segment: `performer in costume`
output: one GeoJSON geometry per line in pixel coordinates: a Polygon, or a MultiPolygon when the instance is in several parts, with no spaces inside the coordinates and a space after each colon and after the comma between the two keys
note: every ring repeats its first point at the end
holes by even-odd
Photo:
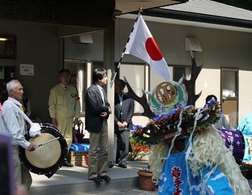
{"type": "Polygon", "coordinates": [[[213,100],[209,101],[204,108],[195,108],[194,105],[199,96],[194,94],[194,85],[197,77],[200,72],[202,67],[196,65],[194,57],[192,57],[192,73],[189,81],[182,78],[178,83],[174,82],[163,82],[156,87],[150,95],[148,104],[151,109],[146,105],[147,101],[143,101],[144,97],[138,98],[127,82],[128,91],[128,95],[137,101],[144,107],[144,111],[143,115],[150,117],[148,124],[144,127],[139,127],[133,135],[134,139],[139,142],[143,142],[151,145],[151,150],[149,156],[150,169],[154,174],[153,179],[158,185],[158,194],[195,195],[247,195],[252,194],[248,182],[241,173],[239,166],[236,162],[232,154],[225,145],[219,131],[212,126],[220,117],[221,113],[219,103],[213,100]]]}
{"type": "MultiPolygon", "coordinates": [[[[170,148],[165,142],[160,142],[159,144],[151,146],[151,151],[149,157],[149,161],[150,167],[155,179],[160,179],[159,184],[159,194],[170,194],[167,188],[172,188],[174,191],[173,183],[166,182],[164,186],[162,183],[163,177],[168,175],[168,177],[173,178],[170,173],[165,170],[165,164],[167,164],[175,161],[175,165],[186,167],[187,164],[189,170],[184,177],[184,181],[183,182],[187,183],[187,176],[189,177],[190,181],[184,189],[193,188],[195,181],[198,181],[198,185],[206,185],[214,176],[218,171],[222,179],[217,179],[215,184],[213,184],[215,188],[211,187],[214,191],[212,194],[222,195],[233,194],[238,195],[247,194],[251,194],[250,187],[246,178],[244,178],[230,151],[226,148],[221,137],[219,133],[216,129],[210,127],[195,136],[191,144],[193,145],[190,151],[190,142],[186,150],[180,151],[174,154],[172,152],[168,158],[168,152],[170,148]],[[212,173],[207,180],[203,178],[202,172],[212,173]],[[185,153],[183,157],[183,161],[179,159],[176,155],[180,153],[185,153]],[[222,187],[225,189],[220,189],[215,187],[222,187]],[[231,185],[232,192],[230,190],[229,185],[231,185]],[[221,171],[225,174],[223,176],[220,171],[221,171]],[[177,164],[182,161],[184,163],[177,164]],[[224,185],[220,185],[221,182],[224,185]],[[228,180],[227,182],[226,177],[228,180]]],[[[198,194],[194,191],[191,191],[193,195],[198,194]]],[[[186,140],[188,140],[189,139],[187,136],[186,140]]],[[[211,194],[210,192],[205,194],[211,194]]],[[[180,193],[183,194],[188,194],[186,193],[180,193]]],[[[199,195],[201,191],[198,192],[199,195]]],[[[201,190],[204,190],[202,187],[201,190]]]]}

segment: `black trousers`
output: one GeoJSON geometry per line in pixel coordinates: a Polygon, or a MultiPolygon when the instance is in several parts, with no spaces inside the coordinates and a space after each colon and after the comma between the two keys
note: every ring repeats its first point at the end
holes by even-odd
{"type": "Polygon", "coordinates": [[[114,162],[118,164],[119,165],[126,165],[127,159],[128,159],[129,147],[129,140],[130,132],[129,130],[125,130],[123,131],[116,131],[114,135],[114,162]]]}

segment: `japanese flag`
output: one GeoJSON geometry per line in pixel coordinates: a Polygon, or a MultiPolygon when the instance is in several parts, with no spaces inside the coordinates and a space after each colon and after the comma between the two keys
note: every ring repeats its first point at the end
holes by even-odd
{"type": "Polygon", "coordinates": [[[139,14],[137,20],[134,25],[133,30],[133,31],[130,35],[128,43],[127,42],[124,54],[130,54],[143,60],[149,64],[155,72],[161,76],[167,81],[170,79],[171,75],[169,68],[157,44],[151,34],[144,20],[143,19],[141,14],[139,14]]]}

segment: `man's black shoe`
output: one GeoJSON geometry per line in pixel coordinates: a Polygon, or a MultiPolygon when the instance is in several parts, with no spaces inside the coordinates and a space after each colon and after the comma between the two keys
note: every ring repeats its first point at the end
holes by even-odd
{"type": "Polygon", "coordinates": [[[63,165],[64,166],[68,167],[72,167],[74,166],[70,163],[66,161],[65,161],[63,165]]]}
{"type": "Polygon", "coordinates": [[[102,176],[100,176],[100,178],[107,182],[108,182],[112,179],[108,176],[106,175],[102,176]]]}
{"type": "Polygon", "coordinates": [[[99,177],[95,177],[87,180],[92,180],[96,183],[101,183],[103,180],[99,177]]]}
{"type": "Polygon", "coordinates": [[[123,164],[119,164],[118,166],[122,168],[127,168],[127,165],[123,164]]]}
{"type": "Polygon", "coordinates": [[[92,180],[96,183],[98,184],[103,181],[100,177],[93,177],[95,178],[91,178],[87,180],[92,180]]]}
{"type": "Polygon", "coordinates": [[[113,168],[114,166],[115,165],[111,164],[110,163],[109,168],[113,168]]]}

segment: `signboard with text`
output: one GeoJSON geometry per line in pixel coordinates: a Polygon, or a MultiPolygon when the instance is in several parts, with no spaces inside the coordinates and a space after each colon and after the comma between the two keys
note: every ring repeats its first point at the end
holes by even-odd
{"type": "Polygon", "coordinates": [[[30,64],[20,64],[20,75],[33,76],[34,74],[34,65],[30,64]]]}

